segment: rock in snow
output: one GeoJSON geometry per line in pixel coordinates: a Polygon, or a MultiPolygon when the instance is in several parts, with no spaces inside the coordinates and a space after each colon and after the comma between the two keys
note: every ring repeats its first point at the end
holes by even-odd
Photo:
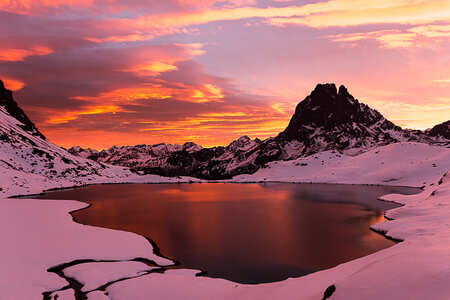
{"type": "Polygon", "coordinates": [[[0,299],[116,299],[120,300],[159,299],[321,299],[328,295],[330,299],[448,299],[450,287],[447,283],[450,275],[450,174],[450,150],[448,146],[448,124],[444,123],[426,132],[404,130],[387,121],[377,112],[358,102],[342,86],[338,91],[334,85],[318,85],[311,95],[299,104],[289,126],[276,137],[263,141],[242,137],[228,146],[205,149],[195,144],[116,147],[101,152],[74,147],[68,152],[45,139],[14,101],[11,93],[0,84],[0,198],[20,194],[37,193],[46,189],[95,183],[134,182],[180,182],[201,181],[194,178],[170,178],[153,175],[140,176],[123,166],[112,166],[104,162],[129,165],[137,170],[169,174],[197,174],[207,178],[222,178],[240,174],[229,182],[272,181],[402,185],[423,187],[423,192],[416,195],[385,195],[382,200],[402,203],[402,207],[388,211],[387,215],[392,221],[376,224],[373,229],[403,242],[368,256],[310,275],[269,284],[243,285],[224,280],[196,276],[198,270],[166,269],[172,262],[156,255],[147,240],[135,234],[75,224],[68,212],[87,207],[83,203],[72,201],[5,199],[0,200],[0,232],[2,239],[0,250],[0,299]],[[60,270],[59,276],[51,271],[60,270]]]}

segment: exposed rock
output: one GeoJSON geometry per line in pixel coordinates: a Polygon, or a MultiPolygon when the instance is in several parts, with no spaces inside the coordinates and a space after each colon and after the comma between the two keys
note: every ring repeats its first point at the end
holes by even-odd
{"type": "Polygon", "coordinates": [[[443,137],[447,139],[450,139],[450,120],[445,122],[444,122],[433,127],[429,132],[430,135],[433,136],[440,137],[438,136],[443,137]]]}
{"type": "Polygon", "coordinates": [[[322,300],[325,300],[331,297],[336,290],[336,289],[335,285],[332,285],[330,286],[325,290],[322,300]]]}
{"type": "Polygon", "coordinates": [[[28,118],[24,112],[18,105],[13,98],[12,91],[6,89],[2,81],[0,79],[0,106],[3,106],[9,114],[15,118],[22,123],[23,123],[22,128],[29,132],[33,135],[38,136],[45,139],[45,135],[41,134],[32,121],[28,118]]]}

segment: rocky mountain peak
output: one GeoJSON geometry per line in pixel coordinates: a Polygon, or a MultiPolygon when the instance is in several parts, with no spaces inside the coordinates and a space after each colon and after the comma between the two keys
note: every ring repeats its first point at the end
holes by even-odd
{"type": "Polygon", "coordinates": [[[327,132],[333,132],[340,128],[354,127],[359,125],[363,125],[369,127],[380,121],[387,122],[384,126],[395,129],[395,125],[388,121],[378,112],[361,103],[350,94],[345,86],[341,85],[338,90],[333,82],[324,84],[318,84],[311,94],[298,104],[294,114],[287,128],[280,134],[280,138],[287,140],[298,140],[303,141],[309,139],[311,132],[317,129],[322,129],[327,132]]]}
{"type": "Polygon", "coordinates": [[[444,122],[433,127],[429,132],[430,135],[433,136],[439,136],[443,137],[447,139],[450,139],[450,120],[445,122],[444,122]]]}
{"type": "Polygon", "coordinates": [[[13,98],[12,91],[6,89],[4,84],[0,79],[0,106],[4,107],[8,113],[23,124],[22,128],[27,131],[34,135],[45,139],[44,135],[40,133],[32,121],[28,118],[24,112],[18,105],[13,98]]]}

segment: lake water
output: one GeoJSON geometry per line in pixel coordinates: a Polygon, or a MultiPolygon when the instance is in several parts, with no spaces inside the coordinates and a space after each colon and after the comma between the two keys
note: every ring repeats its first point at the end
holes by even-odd
{"type": "Polygon", "coordinates": [[[75,220],[80,223],[134,232],[149,238],[156,242],[162,254],[180,262],[180,267],[204,270],[208,276],[222,278],[241,283],[260,283],[277,281],[306,274],[331,267],[394,245],[394,242],[370,230],[370,225],[384,221],[383,212],[398,205],[376,200],[381,195],[392,193],[414,194],[419,189],[394,187],[345,185],[275,183],[271,184],[236,184],[208,183],[204,184],[151,184],[94,185],[75,189],[52,192],[36,197],[47,199],[79,200],[93,204],[89,208],[73,213],[75,220]]]}

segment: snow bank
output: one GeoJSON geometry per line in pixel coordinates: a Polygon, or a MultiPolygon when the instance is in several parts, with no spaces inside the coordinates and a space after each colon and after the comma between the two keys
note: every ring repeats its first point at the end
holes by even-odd
{"type": "Polygon", "coordinates": [[[124,261],[140,257],[152,260],[161,265],[169,265],[173,262],[153,254],[152,247],[144,237],[131,233],[82,225],[74,222],[68,212],[86,207],[84,203],[73,201],[55,201],[14,199],[14,200],[0,200],[0,227],[2,239],[2,245],[0,251],[1,278],[0,283],[0,299],[38,299],[42,299],[42,292],[56,290],[66,286],[67,282],[53,273],[47,272],[48,268],[64,263],[82,259],[124,261]]]}
{"type": "Polygon", "coordinates": [[[78,264],[67,268],[63,270],[65,276],[75,279],[83,285],[81,291],[86,292],[96,290],[106,284],[126,278],[138,277],[151,271],[158,267],[151,267],[143,263],[134,261],[120,261],[118,262],[94,262],[78,264]]]}
{"type": "Polygon", "coordinates": [[[350,156],[334,151],[326,151],[295,160],[271,162],[264,168],[251,175],[240,175],[233,178],[231,182],[254,182],[269,181],[292,182],[335,183],[360,184],[373,184],[420,187],[436,181],[450,168],[450,148],[427,145],[429,144],[407,142],[409,143],[398,143],[380,147],[356,156],[350,156]]]}

